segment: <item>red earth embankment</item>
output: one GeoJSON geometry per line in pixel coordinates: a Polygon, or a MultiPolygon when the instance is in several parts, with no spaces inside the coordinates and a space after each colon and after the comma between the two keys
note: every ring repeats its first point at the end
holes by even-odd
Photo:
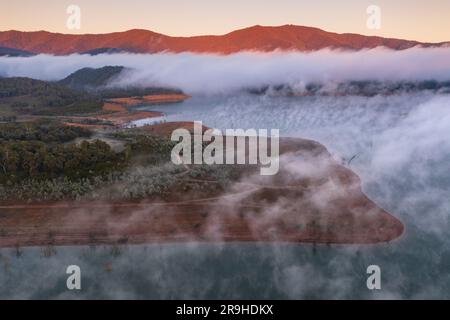
{"type": "Polygon", "coordinates": [[[317,243],[332,244],[370,244],[387,242],[400,237],[404,229],[403,224],[398,219],[379,207],[362,192],[360,179],[350,170],[337,163],[323,146],[313,141],[298,139],[281,139],[280,144],[280,172],[274,176],[260,176],[257,170],[241,167],[239,175],[224,192],[217,193],[199,190],[210,190],[218,181],[205,179],[201,177],[194,179],[183,173],[175,178],[179,180],[175,189],[162,199],[150,198],[133,201],[90,201],[39,203],[32,204],[20,203],[0,203],[0,247],[62,245],[125,244],[157,243],[194,241],[199,242],[225,242],[232,241],[317,243]],[[203,185],[207,188],[183,188],[190,183],[203,185]]]}

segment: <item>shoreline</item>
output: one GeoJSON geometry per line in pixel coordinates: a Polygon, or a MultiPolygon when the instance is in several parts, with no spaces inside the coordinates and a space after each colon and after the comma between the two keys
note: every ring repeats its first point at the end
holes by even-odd
{"type": "MultiPolygon", "coordinates": [[[[378,206],[363,193],[359,177],[349,169],[338,164],[331,156],[323,145],[314,141],[295,138],[280,139],[280,153],[310,152],[318,157],[325,158],[327,162],[326,169],[316,180],[292,181],[287,185],[285,173],[281,172],[277,178],[248,183],[237,180],[233,182],[234,189],[216,196],[210,196],[193,191],[187,194],[170,193],[166,199],[147,198],[131,201],[110,200],[84,201],[67,201],[32,203],[0,202],[0,247],[54,246],[81,245],[116,245],[189,242],[214,243],[227,243],[231,242],[316,244],[365,245],[385,243],[400,238],[404,233],[405,227],[399,219],[378,206]],[[341,195],[335,199],[325,200],[318,208],[308,197],[327,191],[324,179],[339,187],[341,195]],[[279,199],[287,199],[287,206],[277,206],[279,199]]],[[[169,123],[158,125],[171,127],[180,124],[169,123]]],[[[165,134],[167,130],[160,128],[161,134],[165,134]]],[[[203,180],[207,184],[216,182],[203,180]]],[[[184,127],[190,123],[183,122],[184,127]]]]}
{"type": "MultiPolygon", "coordinates": [[[[129,206],[104,205],[107,209],[114,212],[116,222],[109,217],[108,221],[100,219],[102,223],[113,225],[121,220],[129,218],[141,220],[139,224],[130,227],[140,229],[131,234],[129,228],[116,228],[116,232],[98,229],[94,231],[85,225],[80,225],[72,231],[65,226],[63,233],[53,232],[45,228],[40,232],[33,234],[20,232],[11,237],[0,236],[0,248],[44,247],[110,245],[108,246],[124,245],[166,244],[189,243],[215,244],[236,243],[287,244],[338,245],[377,245],[393,241],[400,240],[405,231],[402,222],[386,211],[382,214],[393,223],[397,224],[392,233],[369,237],[364,231],[351,235],[351,240],[345,236],[339,237],[332,236],[302,235],[286,228],[282,236],[256,232],[249,227],[245,220],[235,217],[227,223],[219,225],[225,230],[216,234],[206,235],[193,229],[200,231],[202,222],[208,219],[215,221],[222,219],[220,213],[214,214],[209,213],[206,218],[203,213],[189,211],[195,207],[204,208],[202,204],[196,205],[150,204],[153,208],[147,212],[147,217],[133,217],[125,212],[133,209],[144,211],[144,205],[129,203],[129,206]],[[189,209],[186,213],[174,212],[165,209],[183,206],[189,209]],[[152,226],[146,218],[162,223],[169,222],[164,226],[152,226]],[[175,222],[183,231],[175,230],[170,227],[175,222]],[[150,211],[159,212],[152,215],[150,211]],[[160,210],[155,210],[158,205],[160,210]]],[[[20,209],[12,207],[6,210],[32,210],[33,213],[27,212],[28,218],[43,218],[49,211],[53,211],[59,207],[45,206],[38,210],[31,205],[20,209]]],[[[55,212],[45,221],[45,225],[56,223],[60,219],[69,219],[66,213],[61,217],[57,217],[62,212],[55,212]]],[[[90,215],[95,214],[94,210],[100,210],[101,207],[86,203],[84,208],[89,211],[90,215]]],[[[66,209],[71,215],[82,207],[68,205],[58,209],[66,209]]],[[[21,219],[17,215],[23,213],[15,212],[13,220],[21,219]]],[[[90,218],[78,216],[80,218],[90,220],[90,218]]],[[[220,205],[222,209],[226,209],[225,205],[220,205]]],[[[0,210],[5,210],[3,205],[0,210]]]]}
{"type": "Polygon", "coordinates": [[[191,97],[184,94],[160,94],[156,95],[138,96],[134,97],[122,98],[105,99],[102,108],[103,115],[101,114],[90,116],[73,116],[61,117],[66,120],[63,122],[65,126],[75,126],[96,129],[106,129],[112,127],[123,127],[135,121],[152,118],[163,117],[165,113],[156,111],[149,111],[133,110],[133,108],[155,104],[165,104],[180,103],[191,97]]]}

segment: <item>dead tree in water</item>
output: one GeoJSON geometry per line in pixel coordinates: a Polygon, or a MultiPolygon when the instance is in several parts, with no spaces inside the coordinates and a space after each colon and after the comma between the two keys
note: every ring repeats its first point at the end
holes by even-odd
{"type": "Polygon", "coordinates": [[[20,258],[22,256],[23,252],[19,245],[20,244],[16,244],[15,249],[15,254],[17,258],[20,258]]]}
{"type": "Polygon", "coordinates": [[[360,153],[358,153],[356,154],[349,159],[347,163],[347,166],[350,166],[351,162],[357,158],[358,156],[359,158],[360,153]]]}

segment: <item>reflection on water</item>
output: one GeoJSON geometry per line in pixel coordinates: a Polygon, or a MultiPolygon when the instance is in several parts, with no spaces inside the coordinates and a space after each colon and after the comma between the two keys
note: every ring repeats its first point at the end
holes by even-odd
{"type": "Polygon", "coordinates": [[[63,247],[50,254],[44,248],[12,249],[0,249],[0,298],[11,298],[231,298],[450,298],[450,236],[448,232],[450,212],[450,162],[448,158],[450,147],[450,97],[421,94],[385,97],[321,97],[279,98],[248,96],[194,98],[181,104],[158,106],[152,106],[146,109],[166,112],[166,121],[185,120],[202,120],[206,125],[217,128],[279,128],[282,135],[312,138],[326,145],[336,158],[346,162],[356,155],[350,165],[362,178],[364,190],[373,200],[403,221],[406,226],[406,233],[402,238],[387,244],[372,246],[333,246],[250,244],[235,244],[213,245],[200,244],[131,246],[125,247],[63,247]],[[73,264],[80,265],[82,272],[82,292],[69,292],[66,288],[66,267],[73,264]],[[382,272],[382,290],[373,293],[366,288],[366,267],[372,264],[380,265],[382,272]]]}

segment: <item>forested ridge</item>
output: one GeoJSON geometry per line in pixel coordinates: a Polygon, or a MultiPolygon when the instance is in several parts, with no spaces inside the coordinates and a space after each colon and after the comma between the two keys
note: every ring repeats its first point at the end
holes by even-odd
{"type": "Polygon", "coordinates": [[[58,142],[62,143],[70,141],[78,137],[89,137],[93,134],[90,130],[80,127],[70,126],[63,126],[56,122],[52,121],[41,120],[36,122],[14,123],[10,123],[0,124],[0,142],[3,142],[16,140],[25,141],[32,141],[34,140],[44,142],[58,142]]]}
{"type": "Polygon", "coordinates": [[[102,102],[100,98],[56,84],[48,82],[27,78],[0,78],[0,108],[4,107],[18,114],[45,115],[59,115],[82,114],[96,112],[101,110],[102,102]]]}
{"type": "Polygon", "coordinates": [[[92,133],[84,128],[70,127],[55,123],[40,122],[36,123],[4,124],[0,125],[0,183],[14,183],[29,179],[49,179],[63,176],[73,179],[101,175],[114,170],[119,170],[125,166],[125,154],[115,153],[107,143],[99,140],[89,141],[83,141],[78,144],[71,142],[76,138],[88,138],[92,133]]]}

